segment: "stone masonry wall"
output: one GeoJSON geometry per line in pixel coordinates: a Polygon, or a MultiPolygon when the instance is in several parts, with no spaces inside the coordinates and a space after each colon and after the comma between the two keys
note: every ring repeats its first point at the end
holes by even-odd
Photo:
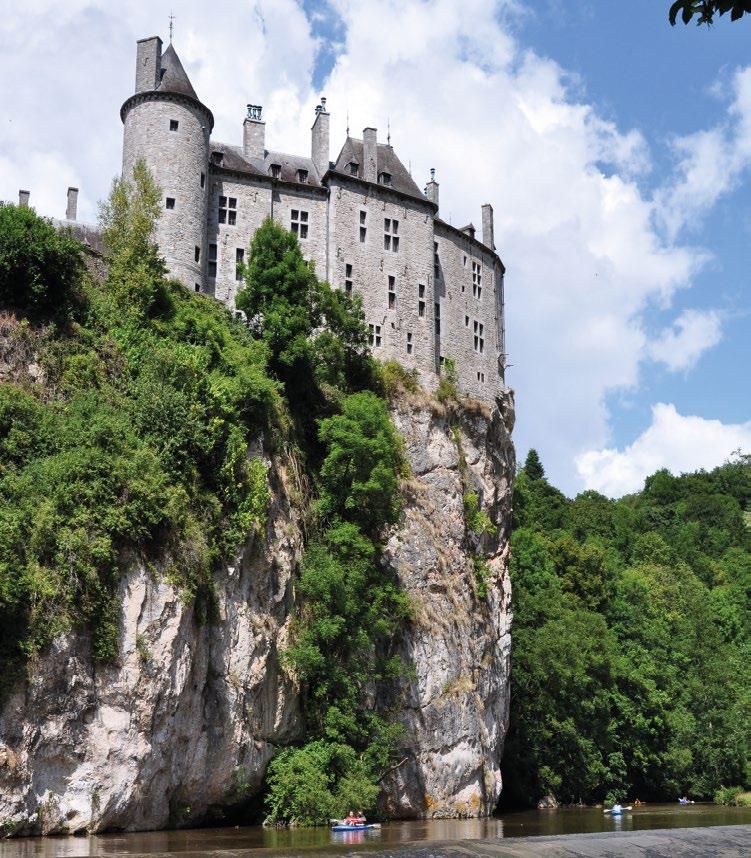
{"type": "Polygon", "coordinates": [[[130,107],[125,118],[123,154],[123,176],[130,179],[136,159],[143,156],[162,193],[162,211],[156,228],[156,240],[166,260],[170,273],[191,289],[202,285],[205,271],[209,133],[207,126],[208,120],[205,111],[180,99],[163,97],[138,101],[130,107]],[[166,209],[166,198],[174,199],[174,209],[166,209]],[[170,130],[170,121],[178,121],[178,130],[170,130]],[[204,188],[200,183],[204,174],[204,188]]]}

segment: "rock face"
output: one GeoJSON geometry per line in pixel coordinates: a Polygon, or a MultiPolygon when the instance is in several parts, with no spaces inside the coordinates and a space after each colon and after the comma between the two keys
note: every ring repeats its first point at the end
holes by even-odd
{"type": "Polygon", "coordinates": [[[486,815],[493,812],[501,792],[500,762],[508,719],[510,659],[511,590],[507,566],[512,487],[516,461],[510,436],[514,415],[510,394],[489,414],[486,405],[445,414],[405,400],[392,414],[403,437],[412,471],[402,523],[388,541],[386,555],[404,589],[414,597],[417,615],[401,639],[401,656],[410,669],[397,690],[388,699],[405,728],[404,759],[385,780],[387,812],[396,817],[446,817],[486,815]],[[465,521],[463,498],[474,492],[496,528],[496,533],[474,534],[465,521]]]}
{"type": "MultiPolygon", "coordinates": [[[[265,538],[255,537],[216,580],[218,616],[210,623],[198,623],[197,613],[159,571],[135,563],[121,584],[122,630],[120,665],[101,669],[92,664],[88,636],[77,632],[60,639],[32,666],[30,682],[6,701],[0,714],[0,827],[19,834],[151,829],[205,822],[259,792],[267,764],[276,747],[301,738],[305,730],[296,687],[280,668],[278,654],[288,641],[293,603],[293,574],[304,543],[290,460],[268,460],[272,501],[265,538]]],[[[404,724],[404,759],[384,779],[386,810],[395,816],[476,816],[492,812],[501,790],[500,760],[508,717],[510,589],[506,563],[514,456],[510,436],[514,408],[509,396],[492,411],[465,407],[452,414],[419,396],[400,400],[391,413],[404,438],[412,473],[406,485],[403,520],[389,535],[384,560],[395,569],[404,588],[414,596],[415,617],[398,644],[409,671],[396,688],[378,689],[373,703],[404,724]],[[474,536],[464,525],[463,496],[474,491],[497,528],[496,535],[474,536]],[[474,555],[488,560],[478,576],[474,555]]]]}

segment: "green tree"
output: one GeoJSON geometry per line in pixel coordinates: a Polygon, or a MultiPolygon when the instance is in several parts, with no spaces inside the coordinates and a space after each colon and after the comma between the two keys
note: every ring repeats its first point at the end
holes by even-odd
{"type": "Polygon", "coordinates": [[[751,14],[751,0],[677,0],[670,5],[669,18],[671,25],[675,26],[679,13],[684,24],[688,24],[696,16],[698,24],[712,24],[716,16],[721,16],[729,12],[732,21],[738,20],[746,14],[751,14]]]}
{"type": "Polygon", "coordinates": [[[544,478],[545,472],[538,453],[535,449],[530,449],[525,460],[524,466],[524,470],[527,476],[531,480],[540,480],[544,478]]]}

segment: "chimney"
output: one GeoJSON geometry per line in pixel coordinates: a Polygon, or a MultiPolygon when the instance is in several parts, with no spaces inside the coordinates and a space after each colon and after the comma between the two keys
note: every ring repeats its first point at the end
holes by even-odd
{"type": "Polygon", "coordinates": [[[495,251],[494,236],[494,222],[492,205],[485,203],[482,207],[482,242],[491,250],[495,251]]]}
{"type": "Polygon", "coordinates": [[[19,190],[19,201],[18,203],[19,207],[28,207],[29,205],[30,192],[26,190],[19,190]]]}
{"type": "Polygon", "coordinates": [[[262,106],[248,104],[247,107],[248,112],[243,125],[243,151],[246,158],[254,158],[263,160],[265,157],[265,123],[262,119],[262,106]]]}
{"type": "Polygon", "coordinates": [[[321,96],[321,103],[315,109],[316,116],[311,131],[311,157],[321,179],[329,167],[329,129],[330,115],[326,109],[326,98],[321,96]]]}
{"type": "Polygon", "coordinates": [[[430,180],[426,186],[426,195],[428,199],[438,207],[439,203],[439,184],[435,180],[435,168],[431,168],[430,173],[430,180]]]}
{"type": "Polygon", "coordinates": [[[135,89],[136,93],[155,90],[161,81],[161,68],[162,40],[158,37],[150,37],[137,41],[137,55],[135,89]]]}
{"type": "Polygon", "coordinates": [[[377,183],[377,129],[368,127],[363,130],[363,177],[367,182],[377,183]]]}
{"type": "Polygon", "coordinates": [[[67,193],[66,221],[75,221],[77,217],[78,188],[69,187],[67,193]]]}

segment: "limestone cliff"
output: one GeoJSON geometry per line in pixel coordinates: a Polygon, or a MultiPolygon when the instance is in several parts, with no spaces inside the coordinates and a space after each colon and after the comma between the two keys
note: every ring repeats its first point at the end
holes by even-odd
{"type": "MultiPolygon", "coordinates": [[[[272,502],[265,536],[254,538],[216,580],[218,615],[204,625],[160,570],[134,563],[121,585],[121,657],[118,666],[94,668],[87,636],[77,632],[60,639],[31,666],[31,680],[5,702],[0,718],[0,823],[7,832],[28,833],[150,829],[220,819],[227,809],[259,792],[266,765],[277,747],[302,736],[304,729],[296,687],[279,667],[278,653],[288,638],[294,597],[293,574],[304,544],[292,459],[268,458],[272,502]]],[[[514,408],[509,396],[493,408],[466,405],[452,412],[417,394],[395,403],[392,416],[404,439],[411,470],[402,519],[388,536],[385,558],[413,598],[417,614],[400,641],[401,653],[410,670],[397,688],[374,689],[373,704],[399,718],[405,727],[404,757],[384,779],[386,810],[396,816],[476,816],[491,812],[501,791],[500,760],[508,716],[510,589],[506,563],[514,456],[510,436],[514,408]],[[477,493],[499,532],[479,537],[466,530],[462,499],[469,490],[477,493]],[[479,584],[473,556],[489,559],[479,584]]]]}

